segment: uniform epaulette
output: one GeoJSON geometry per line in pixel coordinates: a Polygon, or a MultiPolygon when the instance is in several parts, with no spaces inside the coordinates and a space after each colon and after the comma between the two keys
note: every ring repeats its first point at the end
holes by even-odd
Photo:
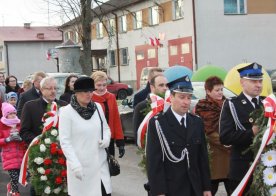
{"type": "Polygon", "coordinates": [[[191,115],[196,117],[201,118],[199,115],[192,113],[188,113],[191,115]]]}
{"type": "Polygon", "coordinates": [[[227,100],[233,100],[237,99],[237,96],[233,96],[235,97],[228,97],[227,100]]]}

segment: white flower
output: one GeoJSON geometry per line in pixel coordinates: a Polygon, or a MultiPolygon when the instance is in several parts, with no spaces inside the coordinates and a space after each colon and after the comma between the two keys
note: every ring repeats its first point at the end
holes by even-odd
{"type": "Polygon", "coordinates": [[[47,176],[46,175],[42,175],[40,178],[41,181],[46,181],[47,180],[47,176]]]}
{"type": "Polygon", "coordinates": [[[49,186],[48,186],[44,189],[44,193],[49,194],[51,193],[51,190],[49,186]]]}
{"type": "Polygon", "coordinates": [[[37,167],[37,171],[41,174],[45,174],[45,171],[43,167],[39,167],[38,169],[37,167]]]}
{"type": "Polygon", "coordinates": [[[271,196],[276,196],[276,187],[274,187],[269,190],[271,196]]]}
{"type": "Polygon", "coordinates": [[[46,150],[46,146],[43,144],[41,144],[40,147],[40,152],[45,152],[46,150]]]}
{"type": "Polygon", "coordinates": [[[52,191],[56,194],[60,194],[59,193],[61,190],[61,188],[59,187],[55,189],[52,191]]]}
{"type": "Polygon", "coordinates": [[[271,186],[275,184],[276,182],[276,174],[274,173],[274,169],[272,168],[266,168],[263,172],[264,183],[269,186],[271,186]]]}
{"type": "Polygon", "coordinates": [[[51,135],[56,136],[58,135],[58,131],[55,129],[54,128],[51,132],[51,135]]]}
{"type": "Polygon", "coordinates": [[[276,152],[275,150],[271,150],[263,154],[262,155],[261,159],[263,163],[266,167],[271,167],[276,165],[276,152]]]}
{"type": "Polygon", "coordinates": [[[45,138],[47,139],[44,139],[45,144],[51,144],[51,139],[49,138],[45,138]]]}
{"type": "Polygon", "coordinates": [[[44,161],[44,159],[40,157],[38,157],[34,159],[34,162],[39,165],[43,163],[44,161]]]}

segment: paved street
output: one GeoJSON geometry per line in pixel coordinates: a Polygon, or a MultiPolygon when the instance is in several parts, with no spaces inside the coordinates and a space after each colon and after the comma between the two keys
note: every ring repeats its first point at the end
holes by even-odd
{"type": "MultiPolygon", "coordinates": [[[[147,195],[143,187],[144,182],[146,182],[146,178],[144,174],[143,174],[138,166],[138,165],[140,158],[136,153],[136,148],[137,147],[132,144],[127,144],[126,149],[126,154],[123,159],[118,159],[120,163],[121,167],[121,172],[120,176],[112,177],[112,183],[113,191],[112,196],[145,196],[147,195]]],[[[6,194],[6,185],[8,181],[8,175],[7,173],[2,171],[2,166],[1,164],[0,175],[0,196],[5,196],[6,194]]],[[[28,191],[29,188],[24,188],[26,189],[21,189],[21,196],[29,196],[28,191]]],[[[225,188],[220,187],[219,192],[216,196],[222,196],[226,195],[224,189],[225,188]]]]}

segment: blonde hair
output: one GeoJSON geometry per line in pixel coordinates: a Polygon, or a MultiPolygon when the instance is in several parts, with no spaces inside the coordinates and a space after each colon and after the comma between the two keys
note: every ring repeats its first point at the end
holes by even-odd
{"type": "Polygon", "coordinates": [[[38,79],[38,77],[44,78],[48,75],[44,72],[35,72],[33,77],[33,81],[39,80],[38,79]]]}
{"type": "Polygon", "coordinates": [[[94,71],[96,72],[92,73],[91,77],[94,81],[95,83],[101,80],[107,80],[108,78],[105,72],[101,71],[94,71]]]}
{"type": "Polygon", "coordinates": [[[24,81],[22,85],[22,88],[26,91],[27,90],[31,88],[32,86],[32,81],[28,79],[24,81]],[[26,90],[25,90],[25,89],[26,89],[26,90]]]}

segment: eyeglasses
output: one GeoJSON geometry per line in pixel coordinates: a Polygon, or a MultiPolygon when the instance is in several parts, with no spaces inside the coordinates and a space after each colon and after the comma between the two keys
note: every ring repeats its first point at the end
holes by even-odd
{"type": "Polygon", "coordinates": [[[44,87],[42,88],[50,91],[51,90],[57,91],[56,90],[58,89],[55,87],[50,88],[44,87]]]}

